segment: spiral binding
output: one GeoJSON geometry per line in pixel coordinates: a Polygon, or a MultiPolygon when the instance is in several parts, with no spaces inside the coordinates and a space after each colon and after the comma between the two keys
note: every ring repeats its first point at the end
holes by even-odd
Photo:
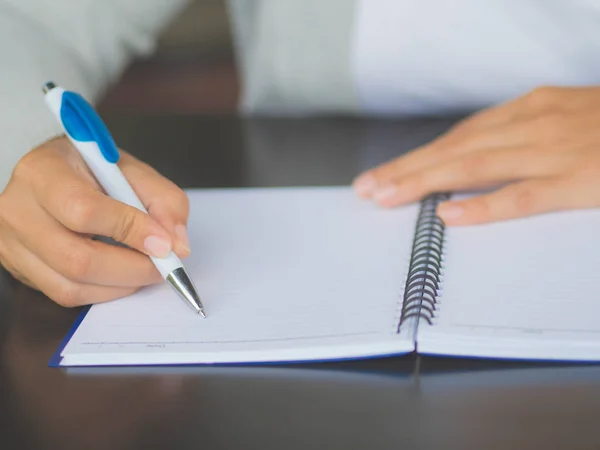
{"type": "Polygon", "coordinates": [[[445,234],[445,226],[442,220],[436,214],[438,204],[448,199],[450,194],[444,193],[439,193],[428,196],[422,200],[419,214],[416,225],[407,278],[406,279],[402,305],[398,327],[398,333],[403,323],[412,318],[423,319],[431,325],[436,313],[437,296],[440,285],[443,266],[443,250],[445,234]]]}

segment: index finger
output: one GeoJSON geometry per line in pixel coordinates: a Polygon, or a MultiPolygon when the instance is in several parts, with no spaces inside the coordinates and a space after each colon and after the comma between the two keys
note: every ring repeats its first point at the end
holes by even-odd
{"type": "Polygon", "coordinates": [[[353,181],[353,185],[358,195],[364,198],[369,198],[382,186],[407,175],[473,151],[494,147],[518,144],[521,139],[520,135],[506,137],[506,125],[519,116],[521,109],[517,100],[513,100],[506,103],[483,110],[458,123],[430,142],[413,150],[409,153],[365,172],[360,175],[353,181]]]}
{"type": "Polygon", "coordinates": [[[189,201],[185,192],[174,183],[150,166],[134,157],[126,152],[122,152],[122,157],[118,164],[134,189],[138,194],[140,199],[147,209],[151,217],[157,221],[160,225],[174,237],[174,249],[179,256],[186,256],[190,254],[189,243],[186,229],[189,213],[189,201]]]}
{"type": "Polygon", "coordinates": [[[63,225],[74,232],[109,237],[132,248],[148,255],[161,258],[167,256],[172,248],[172,242],[169,233],[157,222],[147,214],[131,206],[113,199],[89,185],[76,178],[63,178],[59,176],[60,183],[55,183],[48,188],[36,193],[38,200],[43,208],[63,225]]]}

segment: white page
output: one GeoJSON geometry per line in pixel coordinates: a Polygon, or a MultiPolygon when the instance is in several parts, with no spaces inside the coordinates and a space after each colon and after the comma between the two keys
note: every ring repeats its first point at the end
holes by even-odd
{"type": "Polygon", "coordinates": [[[432,327],[422,322],[419,331],[419,350],[428,353],[535,359],[600,359],[600,210],[561,212],[479,226],[447,228],[446,251],[439,311],[432,327]]]}
{"type": "Polygon", "coordinates": [[[65,364],[118,364],[196,362],[227,362],[337,358],[412,351],[412,342],[401,343],[395,329],[409,258],[418,206],[386,211],[356,197],[350,188],[279,188],[190,191],[191,215],[188,225],[193,255],[184,262],[201,295],[208,318],[199,318],[165,285],[144,289],[132,296],[92,307],[63,353],[65,364]]]}

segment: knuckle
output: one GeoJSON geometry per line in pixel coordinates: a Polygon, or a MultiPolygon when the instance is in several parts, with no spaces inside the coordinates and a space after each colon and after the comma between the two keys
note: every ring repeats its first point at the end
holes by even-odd
{"type": "Polygon", "coordinates": [[[188,197],[186,193],[179,189],[178,189],[175,196],[174,196],[176,204],[176,205],[180,211],[181,211],[187,215],[189,212],[190,206],[190,202],[188,197]]]}
{"type": "Polygon", "coordinates": [[[5,268],[10,274],[13,278],[22,284],[35,290],[39,290],[35,283],[30,280],[27,276],[14,267],[10,266],[5,268]]]}
{"type": "Polygon", "coordinates": [[[472,135],[462,129],[450,130],[447,134],[440,137],[430,145],[432,156],[440,157],[456,155],[460,154],[466,141],[471,138],[472,135]]]}
{"type": "Polygon", "coordinates": [[[78,281],[82,281],[89,273],[92,259],[92,255],[89,249],[85,248],[85,246],[78,246],[68,250],[62,259],[60,271],[67,278],[78,281]]]}
{"type": "Polygon", "coordinates": [[[168,205],[171,210],[175,211],[179,214],[186,215],[186,217],[189,212],[190,204],[189,199],[186,193],[177,186],[171,183],[159,199],[160,206],[168,205]]]}
{"type": "Polygon", "coordinates": [[[66,307],[75,307],[80,305],[81,301],[81,289],[76,283],[66,282],[61,285],[57,290],[57,292],[51,297],[55,302],[61,306],[66,307]]]}
{"type": "Polygon", "coordinates": [[[76,231],[85,231],[89,228],[94,216],[94,204],[83,194],[78,193],[76,194],[72,194],[64,203],[64,215],[67,222],[72,229],[76,231]]]}
{"type": "Polygon", "coordinates": [[[0,267],[4,267],[9,273],[13,274],[13,276],[15,275],[16,271],[15,267],[11,264],[7,249],[1,238],[0,240],[0,267]]]}
{"type": "Polygon", "coordinates": [[[11,269],[7,269],[14,279],[18,281],[24,285],[30,287],[30,288],[38,290],[36,285],[31,281],[23,274],[21,272],[14,268],[9,268],[11,269]]]}
{"type": "Polygon", "coordinates": [[[18,263],[17,263],[15,255],[11,255],[7,245],[4,238],[0,235],[0,267],[4,268],[13,278],[22,283],[28,286],[35,288],[34,284],[17,268],[18,263]]]}
{"type": "Polygon", "coordinates": [[[532,90],[525,98],[527,105],[535,109],[539,108],[543,108],[553,104],[557,94],[558,88],[550,86],[539,86],[532,90]]]}
{"type": "Polygon", "coordinates": [[[18,161],[13,170],[12,177],[14,180],[25,181],[30,180],[37,170],[39,166],[38,159],[39,161],[38,155],[34,152],[30,152],[26,154],[18,161]]]}
{"type": "Polygon", "coordinates": [[[529,187],[521,187],[515,188],[512,198],[513,206],[517,213],[521,214],[525,214],[530,212],[534,210],[536,202],[536,198],[535,191],[529,187]]]}
{"type": "Polygon", "coordinates": [[[7,254],[7,249],[6,245],[4,241],[5,241],[2,235],[0,235],[0,265],[4,265],[3,262],[8,259],[7,254]]]}
{"type": "Polygon", "coordinates": [[[466,179],[474,179],[483,173],[489,166],[490,156],[483,154],[477,154],[464,159],[461,164],[461,175],[466,179]]]}
{"type": "Polygon", "coordinates": [[[489,147],[490,135],[489,131],[478,131],[476,130],[471,132],[467,133],[462,136],[458,136],[453,146],[454,148],[452,154],[458,157],[479,150],[489,147]]]}
{"type": "Polygon", "coordinates": [[[125,211],[121,216],[117,227],[112,238],[119,242],[125,243],[129,243],[135,232],[137,219],[138,215],[133,211],[125,211]]]}
{"type": "Polygon", "coordinates": [[[397,184],[397,190],[401,192],[405,190],[412,192],[418,197],[426,195],[429,189],[429,187],[432,183],[431,176],[427,174],[420,174],[411,176],[404,181],[397,184]]]}

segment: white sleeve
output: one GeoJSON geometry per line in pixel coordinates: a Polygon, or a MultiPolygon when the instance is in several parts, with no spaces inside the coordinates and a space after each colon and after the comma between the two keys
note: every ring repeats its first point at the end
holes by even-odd
{"type": "Polygon", "coordinates": [[[55,119],[46,108],[41,90],[43,84],[50,79],[64,87],[79,92],[92,102],[119,76],[129,61],[134,57],[147,54],[152,51],[157,37],[161,30],[187,4],[187,0],[55,0],[51,2],[40,0],[0,0],[0,192],[3,190],[17,161],[31,149],[61,132],[55,119]]]}

